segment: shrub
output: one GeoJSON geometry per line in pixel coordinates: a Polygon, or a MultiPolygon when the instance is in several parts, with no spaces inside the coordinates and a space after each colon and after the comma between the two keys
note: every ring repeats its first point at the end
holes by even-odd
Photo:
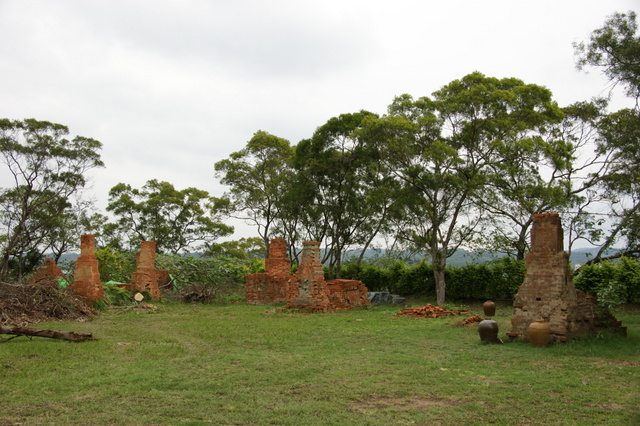
{"type": "MultiPolygon", "coordinates": [[[[478,264],[471,264],[457,267],[453,266],[446,267],[445,278],[447,285],[447,299],[508,299],[512,298],[523,281],[525,270],[524,262],[506,257],[494,261],[478,264]]],[[[397,260],[386,268],[382,266],[365,263],[361,266],[357,279],[362,280],[370,291],[388,291],[405,296],[435,296],[435,281],[432,267],[426,260],[410,266],[401,261],[397,260]]]]}
{"type": "Polygon", "coordinates": [[[625,257],[621,257],[619,260],[615,261],[608,260],[595,264],[584,265],[574,279],[574,282],[577,288],[590,295],[597,296],[603,304],[615,305],[619,299],[623,303],[632,303],[640,298],[640,263],[636,260],[625,257]]]}

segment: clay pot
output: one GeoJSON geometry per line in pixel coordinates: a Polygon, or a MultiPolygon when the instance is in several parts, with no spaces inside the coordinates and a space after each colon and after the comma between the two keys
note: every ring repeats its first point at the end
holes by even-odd
{"type": "Polygon", "coordinates": [[[482,305],[485,316],[494,316],[495,314],[496,307],[495,303],[489,300],[482,305]]]}
{"type": "Polygon", "coordinates": [[[531,323],[528,328],[529,340],[533,346],[540,347],[544,347],[548,345],[551,341],[551,335],[550,328],[548,323],[543,321],[536,321],[531,323]]]}
{"type": "Polygon", "coordinates": [[[481,341],[485,342],[494,343],[500,343],[500,340],[498,338],[498,325],[496,321],[489,319],[485,319],[478,324],[478,330],[480,337],[481,341]]]}

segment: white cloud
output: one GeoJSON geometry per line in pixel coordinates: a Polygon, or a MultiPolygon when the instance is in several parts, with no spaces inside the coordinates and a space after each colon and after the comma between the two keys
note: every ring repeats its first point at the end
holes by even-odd
{"type": "Polygon", "coordinates": [[[450,0],[445,2],[360,0],[293,1],[225,0],[0,0],[0,81],[4,82],[0,105],[0,117],[19,119],[30,117],[66,124],[73,133],[101,140],[106,169],[94,172],[96,197],[104,201],[110,187],[121,181],[139,187],[152,178],[169,181],[179,188],[194,186],[220,195],[223,190],[213,177],[213,163],[242,148],[256,130],[264,130],[297,143],[333,116],[364,109],[383,114],[395,95],[427,96],[449,82],[476,70],[495,77],[514,77],[550,88],[561,106],[604,94],[608,85],[597,71],[586,75],[575,70],[572,42],[583,40],[613,12],[638,8],[634,0],[572,0],[558,1],[486,0],[450,0]]]}

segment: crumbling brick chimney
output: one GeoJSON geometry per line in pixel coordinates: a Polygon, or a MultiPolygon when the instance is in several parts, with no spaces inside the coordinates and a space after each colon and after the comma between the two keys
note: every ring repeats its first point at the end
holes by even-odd
{"type": "Polygon", "coordinates": [[[523,283],[519,288],[514,300],[514,315],[511,320],[512,328],[507,334],[510,338],[529,340],[528,327],[532,322],[541,320],[549,323],[553,342],[563,342],[573,337],[588,335],[595,332],[598,321],[596,317],[597,303],[596,299],[576,290],[573,283],[568,254],[563,249],[563,232],[559,215],[552,213],[534,215],[531,236],[531,250],[525,258],[526,272],[523,283]]]}
{"type": "Polygon", "coordinates": [[[95,301],[103,299],[104,295],[104,290],[100,278],[97,259],[95,257],[95,236],[86,234],[81,236],[80,256],[76,260],[75,265],[74,280],[70,287],[74,292],[78,296],[85,300],[85,302],[91,306],[95,301]]]}
{"type": "Polygon", "coordinates": [[[288,282],[291,275],[291,261],[286,257],[287,247],[285,239],[271,239],[269,246],[269,255],[265,262],[265,272],[246,275],[245,279],[246,289],[246,297],[247,303],[256,305],[276,303],[283,303],[287,301],[288,282]]]}
{"type": "Polygon", "coordinates": [[[322,264],[320,261],[320,242],[314,241],[304,241],[300,264],[296,272],[290,280],[287,307],[290,308],[304,308],[308,310],[326,312],[329,308],[329,291],[324,276],[322,264]]]}
{"type": "Polygon", "coordinates": [[[155,301],[160,300],[160,290],[158,287],[158,272],[156,269],[156,241],[142,241],[140,244],[140,250],[136,255],[136,270],[131,277],[131,286],[134,291],[147,291],[155,301]]]}
{"type": "Polygon", "coordinates": [[[52,282],[56,282],[60,278],[66,281],[66,277],[60,267],[56,263],[53,259],[47,258],[30,279],[30,283],[52,282]]]}
{"type": "Polygon", "coordinates": [[[132,274],[131,281],[131,286],[133,290],[138,292],[147,291],[152,297],[156,301],[160,300],[160,292],[158,284],[158,273],[155,267],[156,241],[142,241],[140,249],[136,256],[136,271],[132,274]]]}

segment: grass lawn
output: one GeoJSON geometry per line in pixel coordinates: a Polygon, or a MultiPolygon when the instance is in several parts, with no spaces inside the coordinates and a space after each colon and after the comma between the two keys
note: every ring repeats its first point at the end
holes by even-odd
{"type": "MultiPolygon", "coordinates": [[[[628,336],[603,335],[537,349],[527,343],[481,344],[476,326],[447,325],[462,318],[416,319],[394,316],[399,308],[375,307],[368,310],[322,314],[276,312],[273,306],[251,306],[243,304],[190,306],[169,301],[154,311],[111,310],[87,322],[41,323],[35,327],[92,334],[100,340],[81,343],[22,337],[0,343],[0,424],[178,424],[283,425],[530,424],[625,425],[640,424],[640,308],[620,309],[614,313],[628,328],[628,336]]],[[[502,339],[510,328],[511,306],[501,305],[496,313],[502,339]]],[[[479,304],[469,307],[476,313],[482,312],[479,304]]]]}

